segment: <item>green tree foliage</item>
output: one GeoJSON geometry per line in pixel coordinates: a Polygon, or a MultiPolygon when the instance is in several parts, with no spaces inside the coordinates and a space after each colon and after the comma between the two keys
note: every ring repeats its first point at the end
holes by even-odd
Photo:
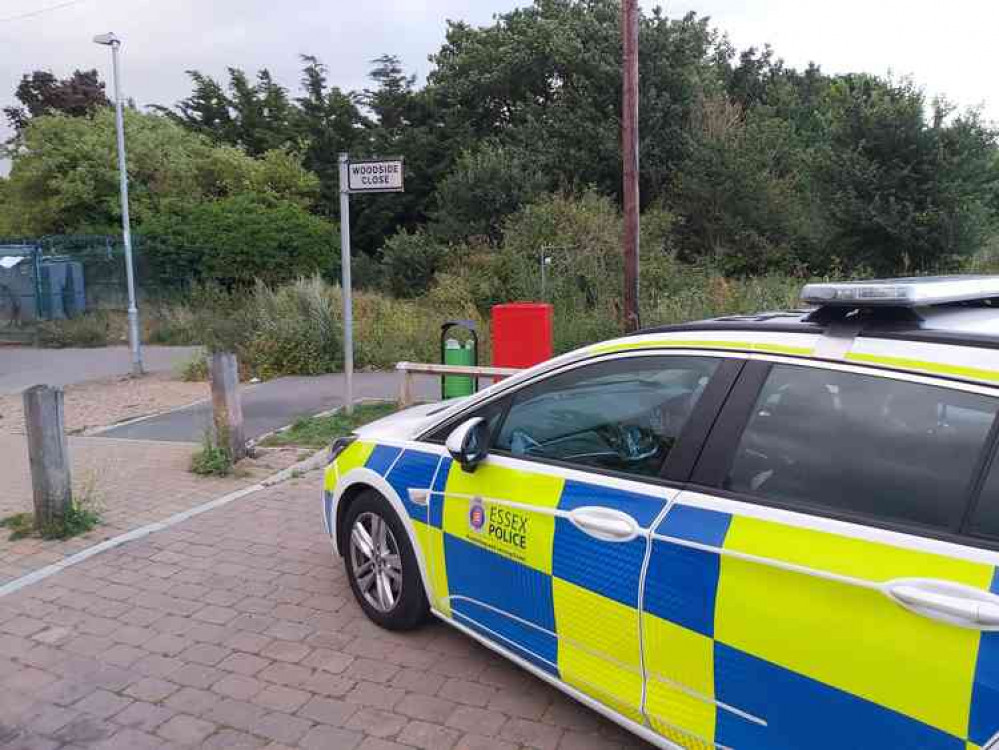
{"type": "MultiPolygon", "coordinates": [[[[5,186],[6,199],[0,206],[0,221],[21,234],[69,233],[87,230],[115,232],[120,224],[120,213],[114,111],[108,108],[80,118],[57,115],[34,117],[15,142],[12,170],[5,186]]],[[[246,193],[289,200],[301,206],[311,205],[318,191],[317,179],[302,168],[296,157],[285,151],[272,151],[255,160],[231,145],[218,147],[165,118],[126,110],[125,118],[130,184],[130,207],[134,222],[140,226],[170,204],[217,198],[246,193]]]]}
{"type": "Polygon", "coordinates": [[[445,247],[425,230],[421,229],[411,233],[403,230],[389,238],[386,242],[383,251],[383,283],[394,296],[406,298],[418,296],[427,290],[436,273],[442,268],[446,253],[445,247]]]}
{"type": "Polygon", "coordinates": [[[77,70],[67,78],[58,80],[52,72],[37,70],[28,75],[24,75],[15,92],[15,96],[22,106],[4,108],[4,113],[10,125],[18,132],[24,129],[32,118],[58,113],[76,117],[90,115],[97,108],[109,106],[110,102],[105,95],[105,86],[96,70],[83,71],[77,70]]]}
{"type": "Polygon", "coordinates": [[[673,202],[681,220],[675,231],[685,261],[709,257],[730,273],[753,273],[776,267],[792,270],[798,253],[814,246],[819,228],[812,217],[806,154],[795,147],[790,124],[784,119],[772,116],[763,108],[755,108],[748,114],[741,106],[723,97],[700,100],[688,137],[691,151],[677,172],[673,202]]]}
{"type": "Polygon", "coordinates": [[[827,246],[841,257],[883,273],[927,269],[969,254],[981,245],[993,225],[995,197],[999,182],[995,161],[996,135],[973,113],[949,120],[950,110],[941,102],[934,103],[928,118],[923,93],[910,82],[883,81],[868,75],[842,77],[832,82],[825,100],[826,140],[816,150],[816,182],[831,229],[827,246]]]}
{"type": "MultiPolygon", "coordinates": [[[[338,154],[400,156],[406,160],[406,193],[351,198],[353,240],[363,278],[407,294],[418,293],[441,266],[453,274],[455,263],[486,263],[499,280],[494,288],[512,290],[506,221],[549,193],[605,196],[612,206],[620,200],[620,0],[535,0],[480,27],[451,22],[423,87],[397,58],[386,54],[371,61],[370,85],[361,92],[341,89],[318,57],[305,56],[298,90],[288,92],[263,68],[255,76],[233,67],[224,83],[191,70],[192,94],[155,121],[129,113],[136,214],[140,222],[157,214],[175,196],[204,201],[251,193],[293,201],[321,216],[338,219],[338,154]]],[[[738,51],[704,16],[672,17],[655,9],[640,16],[640,108],[642,209],[650,216],[669,216],[658,248],[669,258],[718,264],[729,274],[871,269],[884,273],[941,269],[980,250],[995,236],[999,204],[997,133],[974,112],[958,113],[941,103],[928,103],[916,85],[864,75],[829,76],[813,63],[800,70],[786,65],[769,46],[738,51]]],[[[27,82],[21,99],[32,122],[15,141],[14,165],[0,219],[8,232],[112,227],[118,218],[110,119],[100,108],[62,105],[64,83],[42,77],[27,82]],[[88,114],[73,125],[43,113],[88,114]]]]}
{"type": "Polygon", "coordinates": [[[455,241],[473,237],[482,237],[495,242],[500,240],[503,220],[550,187],[549,181],[528,155],[519,150],[492,142],[486,142],[475,150],[465,152],[454,167],[439,183],[436,194],[437,206],[433,214],[434,233],[446,240],[455,241]]]}
{"type": "Polygon", "coordinates": [[[176,110],[156,105],[154,110],[169,117],[218,144],[238,146],[253,157],[271,150],[290,147],[295,141],[293,117],[295,113],[286,89],[275,82],[267,69],[260,69],[253,84],[244,70],[236,68],[228,68],[228,88],[223,87],[218,81],[195,70],[186,71],[194,85],[193,94],[177,103],[176,110]]]}
{"type": "Polygon", "coordinates": [[[142,225],[143,248],[153,276],[163,285],[192,279],[244,286],[260,281],[270,283],[286,281],[301,275],[319,272],[335,274],[340,267],[335,225],[311,214],[295,203],[279,199],[263,200],[255,194],[240,194],[212,201],[179,203],[165,208],[142,225]]]}

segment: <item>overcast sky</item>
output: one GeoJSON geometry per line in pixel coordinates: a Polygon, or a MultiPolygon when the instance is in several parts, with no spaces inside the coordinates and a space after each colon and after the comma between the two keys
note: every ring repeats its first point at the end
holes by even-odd
{"type": "MultiPolygon", "coordinates": [[[[300,53],[316,54],[329,66],[333,82],[344,88],[363,88],[370,60],[384,52],[399,55],[408,69],[425,76],[429,66],[427,58],[443,41],[446,19],[461,19],[477,25],[489,23],[493,15],[525,3],[529,0],[73,0],[72,4],[22,18],[15,17],[62,5],[68,0],[0,0],[0,107],[13,103],[13,91],[23,73],[40,68],[65,76],[75,68],[96,68],[109,79],[109,51],[90,42],[92,35],[113,29],[123,40],[123,92],[141,104],[173,104],[191,90],[184,71],[191,68],[219,76],[231,65],[253,70],[266,66],[284,85],[297,86],[300,53]]],[[[711,17],[739,48],[770,43],[788,63],[799,67],[815,60],[828,72],[866,71],[881,74],[911,75],[932,95],[943,93],[961,106],[984,105],[988,116],[999,121],[999,68],[995,60],[995,35],[999,25],[999,3],[994,0],[789,0],[680,0],[664,3],[642,0],[643,8],[662,3],[671,17],[694,11],[711,17]]]]}

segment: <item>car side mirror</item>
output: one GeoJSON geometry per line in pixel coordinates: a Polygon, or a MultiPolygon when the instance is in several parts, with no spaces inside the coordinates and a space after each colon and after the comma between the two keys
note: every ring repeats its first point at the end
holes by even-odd
{"type": "Polygon", "coordinates": [[[446,441],[445,445],[452,458],[461,465],[463,470],[470,473],[475,471],[476,467],[485,459],[488,453],[489,437],[489,429],[486,420],[481,417],[474,417],[462,423],[451,432],[446,441]]]}

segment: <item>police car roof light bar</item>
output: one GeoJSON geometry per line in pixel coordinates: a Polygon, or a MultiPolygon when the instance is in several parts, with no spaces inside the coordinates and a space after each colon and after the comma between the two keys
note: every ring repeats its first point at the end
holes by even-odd
{"type": "Polygon", "coordinates": [[[930,306],[957,302],[985,300],[999,298],[999,276],[968,275],[964,276],[945,276],[875,280],[859,282],[823,283],[808,284],[802,289],[801,297],[804,302],[821,306],[852,307],[901,307],[908,308],[930,306]]]}

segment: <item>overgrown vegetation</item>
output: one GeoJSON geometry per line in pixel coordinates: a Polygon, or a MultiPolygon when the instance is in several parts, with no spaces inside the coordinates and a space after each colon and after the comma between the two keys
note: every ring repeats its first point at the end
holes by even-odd
{"type": "Polygon", "coordinates": [[[182,381],[189,382],[201,382],[209,380],[209,367],[208,360],[204,352],[198,352],[189,359],[181,363],[177,369],[177,374],[182,381]]]}
{"type": "MultiPolygon", "coordinates": [[[[254,74],[232,67],[225,82],[191,70],[191,94],[173,106],[126,112],[133,217],[138,235],[148,235],[145,264],[152,281],[209,282],[243,290],[257,279],[276,284],[316,272],[336,280],[336,229],[326,220],[338,218],[337,155],[403,154],[408,168],[405,194],[360,196],[351,204],[359,283],[396,296],[419,297],[431,289],[440,266],[457,266],[470,246],[502,255],[507,219],[547,194],[595,194],[619,203],[621,184],[619,122],[621,53],[619,0],[536,0],[481,27],[451,21],[423,86],[391,55],[373,60],[370,89],[343,91],[319,59],[304,55],[300,89],[292,93],[263,69],[254,74]]],[[[727,276],[773,273],[812,275],[862,267],[876,273],[918,272],[958,266],[990,242],[999,210],[999,157],[995,129],[974,110],[957,111],[943,99],[929,101],[916,81],[863,74],[829,75],[817,66],[789,68],[769,46],[736,51],[722,31],[694,13],[675,18],[656,10],[642,15],[640,26],[641,183],[643,210],[670,213],[665,239],[677,260],[707,264],[727,276]]],[[[15,93],[22,105],[6,112],[17,134],[7,147],[13,164],[9,178],[0,180],[0,233],[114,232],[119,220],[112,112],[96,72],[78,72],[65,81],[40,70],[26,76],[15,93]]]]}
{"type": "Polygon", "coordinates": [[[353,414],[348,416],[342,409],[330,415],[305,417],[298,419],[288,428],[267,437],[261,444],[265,446],[298,446],[316,448],[328,446],[333,439],[348,435],[356,428],[394,412],[398,409],[398,405],[392,402],[361,403],[355,406],[353,414]]]}
{"type": "MultiPolygon", "coordinates": [[[[390,367],[400,359],[437,360],[437,327],[446,319],[473,319],[486,343],[489,306],[499,302],[541,298],[554,303],[557,352],[621,331],[620,37],[618,0],[536,0],[481,27],[451,22],[424,87],[391,55],[373,61],[370,90],[344,92],[317,58],[303,55],[301,89],[295,96],[262,69],[255,77],[234,67],[224,82],[192,70],[192,92],[175,106],[126,113],[133,215],[138,237],[140,278],[146,287],[142,319],[148,341],[235,350],[248,375],[329,373],[341,364],[337,153],[405,155],[407,174],[404,194],[359,196],[352,200],[358,367],[390,367]]],[[[792,305],[807,278],[998,269],[999,155],[996,129],[975,110],[958,112],[943,99],[929,101],[914,81],[863,74],[829,75],[816,65],[788,68],[769,47],[735,50],[722,32],[694,13],[672,19],[659,9],[643,15],[640,26],[642,159],[641,312],[645,326],[792,305]]],[[[119,219],[112,113],[95,72],[60,81],[46,74],[27,76],[16,94],[24,106],[7,112],[17,134],[8,145],[11,175],[0,179],[0,233],[115,232],[119,219]]],[[[41,326],[40,339],[46,345],[101,345],[124,337],[124,317],[111,313],[41,326]]]]}
{"type": "Polygon", "coordinates": [[[96,490],[96,479],[91,478],[80,490],[76,491],[67,511],[63,514],[55,516],[49,522],[37,523],[33,513],[17,513],[0,520],[0,528],[5,528],[10,532],[9,540],[13,541],[30,537],[36,537],[46,540],[63,540],[84,534],[95,528],[101,521],[101,502],[96,490]]]}
{"type": "Polygon", "coordinates": [[[190,472],[203,476],[210,476],[223,477],[228,476],[233,472],[234,464],[231,454],[224,445],[224,441],[216,442],[210,430],[206,430],[199,448],[192,456],[190,468],[190,472]]]}

